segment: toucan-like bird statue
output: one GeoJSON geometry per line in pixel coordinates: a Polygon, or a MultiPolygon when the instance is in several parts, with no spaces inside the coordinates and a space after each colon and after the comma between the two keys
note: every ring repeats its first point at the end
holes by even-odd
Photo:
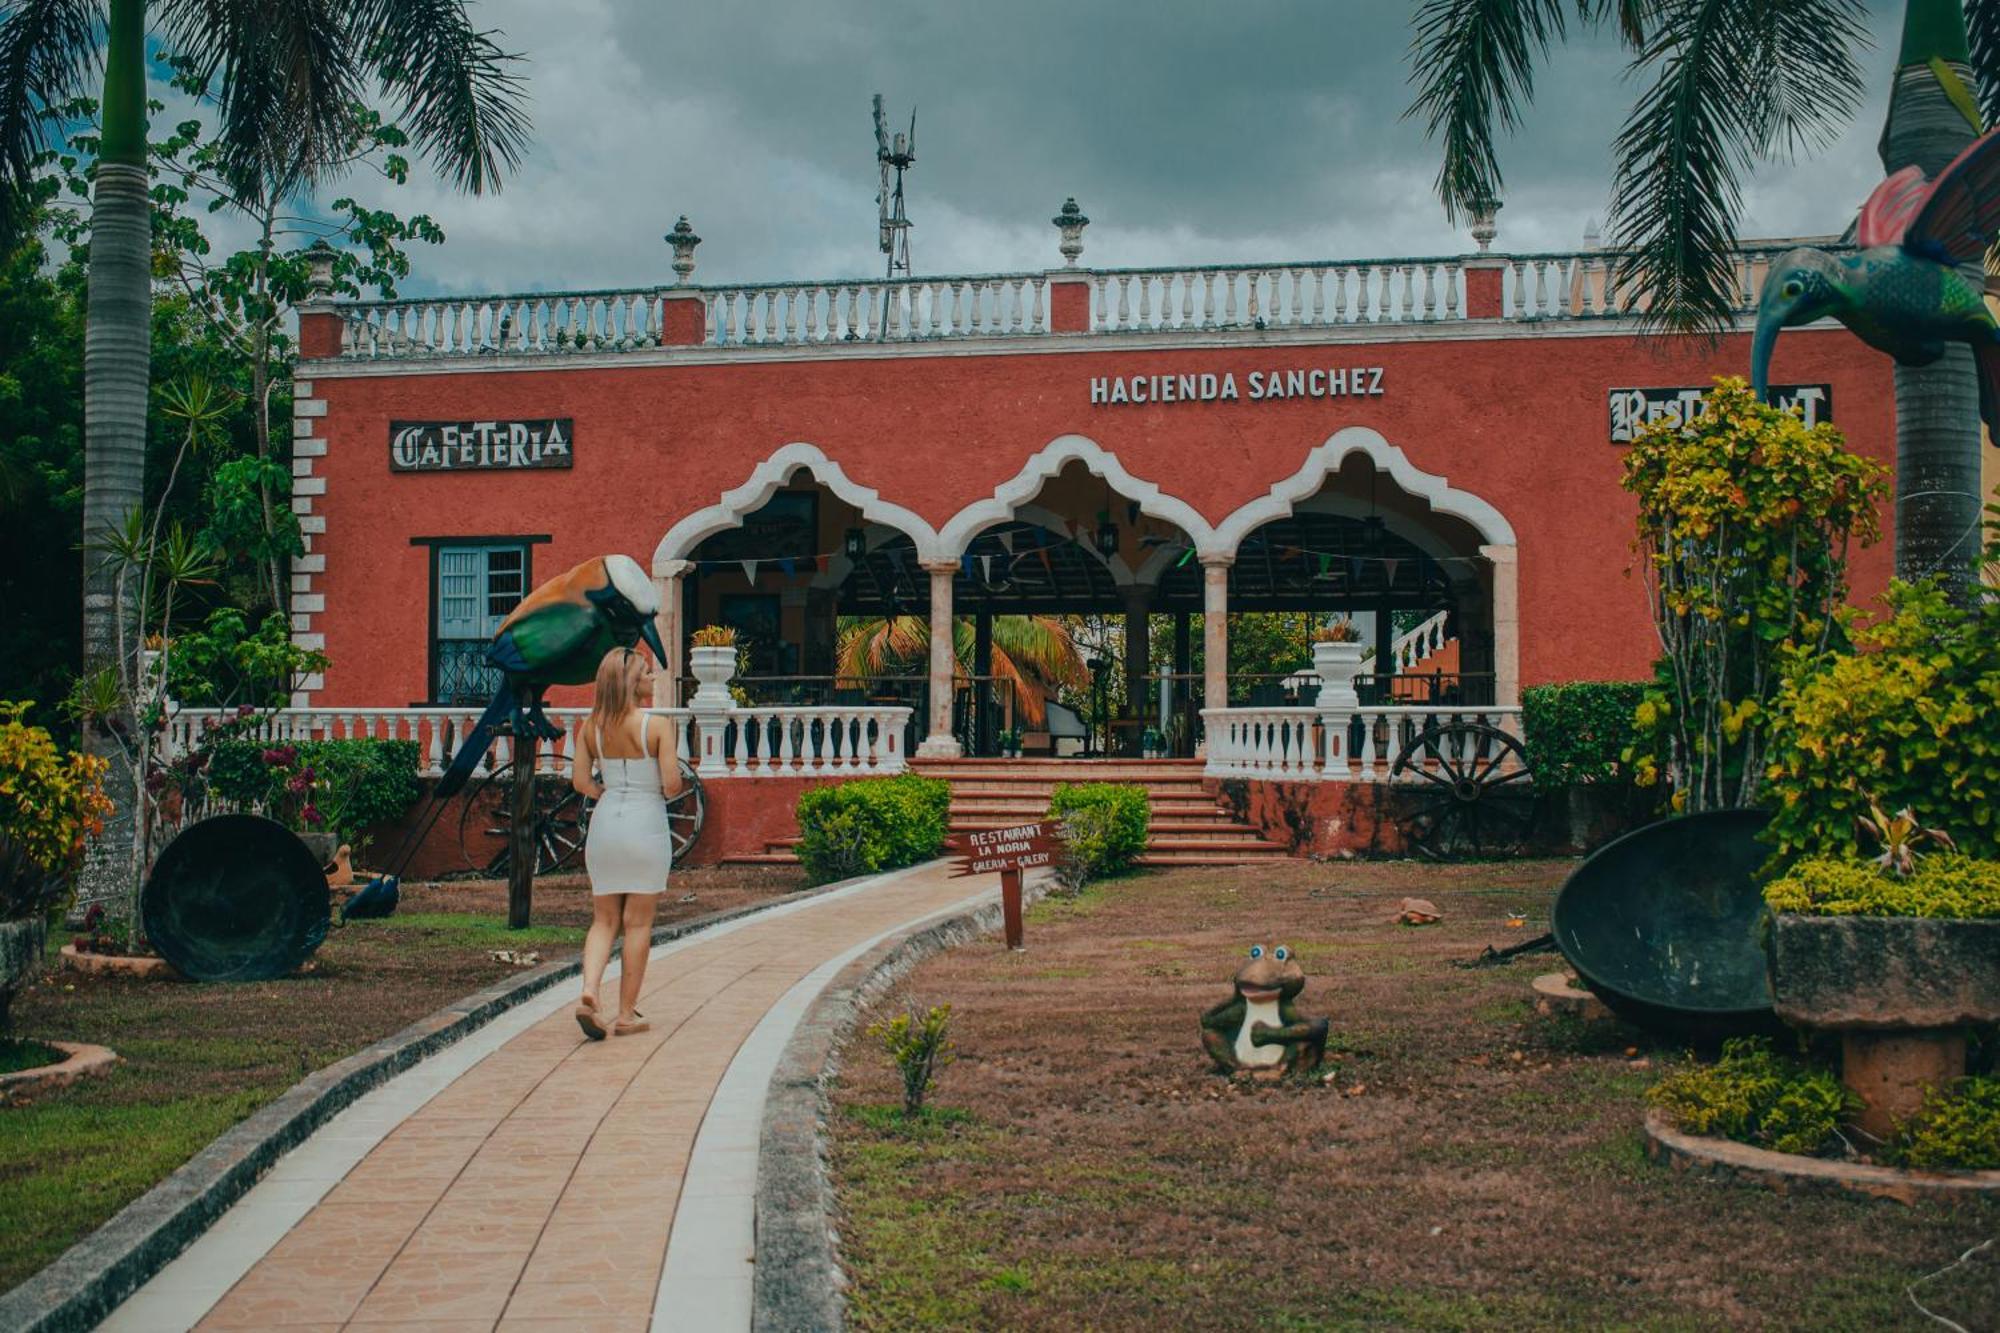
{"type": "Polygon", "coordinates": [[[2000,326],[1986,298],[2000,293],[2000,279],[1987,273],[1986,258],[2000,234],[2000,130],[1980,137],[1931,181],[1916,166],[1906,167],[1879,184],[1862,209],[1855,228],[1859,252],[1837,257],[1816,249],[1796,248],[1775,259],[1762,289],[1752,355],[1752,383],[1760,398],[1767,398],[1769,364],[1779,330],[1831,315],[1867,343],[1905,365],[1922,366],[1938,360],[1952,341],[1970,343],[1977,361],[1982,417],[2000,441],[2000,326]]]}
{"type": "Polygon", "coordinates": [[[486,653],[487,662],[500,670],[504,678],[492,701],[462,741],[435,788],[430,802],[383,873],[354,895],[342,909],[342,920],[392,915],[399,895],[399,876],[450,798],[462,790],[476,771],[502,722],[511,722],[514,735],[555,739],[562,734],[543,714],[543,695],[552,684],[590,684],[604,655],[615,647],[631,647],[643,639],[661,664],[667,659],[654,622],[660,605],[654,585],[634,559],[616,554],[588,560],[533,590],[503,621],[486,653]]]}

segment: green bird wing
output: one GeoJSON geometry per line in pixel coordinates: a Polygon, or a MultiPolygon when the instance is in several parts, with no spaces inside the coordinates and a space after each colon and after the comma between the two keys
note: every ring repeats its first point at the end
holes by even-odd
{"type": "Polygon", "coordinates": [[[542,684],[589,684],[604,653],[612,644],[602,616],[590,605],[556,601],[535,610],[511,624],[497,636],[488,654],[490,660],[514,677],[542,684]]]}

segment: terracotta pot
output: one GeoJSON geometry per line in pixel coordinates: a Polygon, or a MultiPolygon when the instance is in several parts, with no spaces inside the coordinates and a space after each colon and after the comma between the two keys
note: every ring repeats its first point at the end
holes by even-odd
{"type": "Polygon", "coordinates": [[[1337,642],[1323,641],[1312,644],[1314,669],[1323,681],[1317,699],[1317,707],[1323,710],[1352,711],[1360,706],[1353,682],[1363,666],[1364,645],[1359,642],[1337,642]]]}
{"type": "Polygon", "coordinates": [[[1770,975],[1775,1009],[1781,1020],[1799,1026],[1842,1033],[1844,1081],[1865,1102],[1860,1127],[1881,1138],[1920,1106],[1924,1090],[1964,1074],[1966,1026],[2000,1022],[2000,921],[1778,914],[1770,936],[1770,975]]]}

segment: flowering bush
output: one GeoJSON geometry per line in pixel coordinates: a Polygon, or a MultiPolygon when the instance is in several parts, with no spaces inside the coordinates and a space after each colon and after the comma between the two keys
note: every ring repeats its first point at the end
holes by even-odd
{"type": "Polygon", "coordinates": [[[2000,861],[1945,854],[1923,857],[1908,876],[1889,875],[1879,865],[1852,857],[1811,858],[1800,861],[1764,888],[1765,899],[1774,911],[1816,915],[1900,916],[1962,919],[2000,918],[2000,861]]]}
{"type": "Polygon", "coordinates": [[[1626,456],[1624,486],[1639,499],[1638,549],[1664,654],[1662,681],[1635,710],[1641,743],[1634,749],[1638,782],[1669,780],[1676,809],[1702,810],[1755,804],[1765,775],[1765,737],[1784,662],[1795,654],[1824,652],[1839,629],[1836,613],[1846,595],[1849,544],[1870,544],[1880,535],[1876,506],[1886,493],[1882,465],[1846,450],[1843,437],[1830,423],[1808,428],[1799,417],[1758,401],[1740,378],[1718,378],[1706,412],[1686,423],[1658,422],[1642,430],[1626,456]]]}
{"type": "Polygon", "coordinates": [[[159,782],[173,786],[183,798],[212,796],[239,808],[258,811],[298,832],[328,832],[354,843],[363,829],[396,819],[419,797],[418,748],[413,741],[364,739],[270,743],[254,735],[264,719],[246,707],[235,718],[207,732],[196,749],[158,776],[159,782]]]}
{"type": "Polygon", "coordinates": [[[24,722],[29,703],[0,701],[0,836],[8,850],[0,880],[0,920],[24,920],[50,910],[82,860],[88,839],[100,834],[113,807],[102,786],[108,764],[102,758],[61,750],[46,729],[24,722]]]}

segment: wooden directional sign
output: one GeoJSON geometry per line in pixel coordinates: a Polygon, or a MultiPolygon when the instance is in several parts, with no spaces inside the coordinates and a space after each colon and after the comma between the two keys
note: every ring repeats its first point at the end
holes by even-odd
{"type": "Polygon", "coordinates": [[[975,831],[952,840],[952,848],[960,857],[954,877],[997,872],[1001,875],[1004,933],[1009,949],[1023,948],[1022,869],[1053,864],[1058,840],[1043,821],[1001,829],[975,831]]]}
{"type": "Polygon", "coordinates": [[[1052,864],[1056,848],[1056,840],[1044,822],[1037,822],[1003,829],[979,830],[953,839],[953,850],[958,853],[959,861],[954,877],[1023,869],[1052,864]]]}

